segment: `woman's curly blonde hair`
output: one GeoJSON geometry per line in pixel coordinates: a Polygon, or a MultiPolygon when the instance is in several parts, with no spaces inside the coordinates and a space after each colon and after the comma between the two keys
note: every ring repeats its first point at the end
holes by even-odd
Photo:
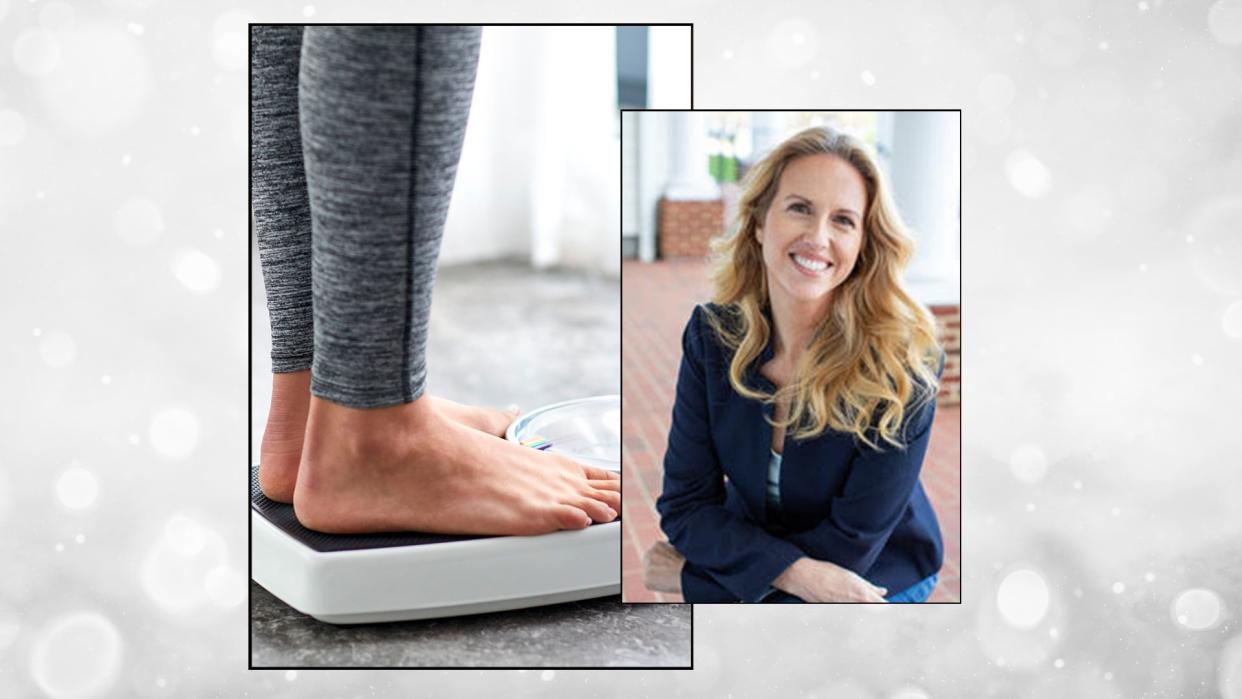
{"type": "Polygon", "coordinates": [[[818,436],[829,429],[852,434],[869,447],[878,448],[878,438],[901,449],[904,445],[899,433],[908,409],[918,409],[935,399],[939,389],[937,374],[941,352],[930,313],[903,289],[899,276],[912,257],[914,245],[900,219],[875,160],[857,139],[828,127],[812,127],[791,136],[751,168],[745,179],[735,226],[712,244],[716,257],[712,276],[718,308],[706,315],[721,341],[733,354],[729,371],[731,385],[740,395],[765,402],[788,401],[789,413],[779,424],[796,440],[818,436]],[[765,311],[770,302],[762,250],[755,234],[765,218],[786,167],[797,158],[830,153],[850,163],[863,177],[867,193],[861,248],[850,276],[832,291],[830,307],[796,369],[794,381],[771,395],[744,382],[747,370],[767,345],[772,331],[765,311]]]}

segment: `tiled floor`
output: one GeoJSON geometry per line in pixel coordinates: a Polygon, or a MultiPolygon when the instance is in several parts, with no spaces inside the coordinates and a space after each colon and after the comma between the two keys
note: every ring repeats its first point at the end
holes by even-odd
{"type": "MultiPolygon", "coordinates": [[[[661,491],[662,463],[681,349],[680,335],[694,305],[710,296],[706,264],[700,260],[676,260],[647,264],[627,260],[622,269],[623,512],[623,599],[627,602],[680,602],[679,596],[652,592],[642,586],[641,553],[661,537],[654,502],[661,491]]],[[[938,516],[946,546],[945,564],[931,602],[960,602],[960,504],[959,407],[938,408],[922,480],[938,516]]]]}

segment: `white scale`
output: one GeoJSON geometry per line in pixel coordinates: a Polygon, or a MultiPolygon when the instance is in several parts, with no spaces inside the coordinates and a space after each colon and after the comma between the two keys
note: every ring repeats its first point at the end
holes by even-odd
{"type": "MultiPolygon", "coordinates": [[[[620,520],[538,536],[447,536],[414,532],[352,536],[320,534],[298,524],[291,505],[270,501],[259,491],[256,466],[252,469],[251,558],[253,580],[293,608],[327,623],[346,624],[408,620],[465,615],[566,602],[620,593],[620,520]]],[[[615,395],[569,401],[546,406],[518,418],[507,430],[507,440],[520,443],[539,435],[552,444],[547,450],[565,454],[582,463],[620,472],[620,397],[615,395]]]]}

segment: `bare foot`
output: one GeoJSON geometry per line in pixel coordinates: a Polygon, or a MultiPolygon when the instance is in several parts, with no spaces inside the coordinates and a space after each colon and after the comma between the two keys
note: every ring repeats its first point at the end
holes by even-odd
{"type": "MultiPolygon", "coordinates": [[[[310,389],[311,371],[306,371],[273,374],[272,400],[261,448],[259,476],[260,487],[268,499],[284,503],[292,503],[311,398],[310,389]]],[[[510,423],[519,416],[520,411],[466,405],[438,397],[428,396],[444,415],[459,423],[494,436],[503,437],[510,423]]]]}
{"type": "Polygon", "coordinates": [[[259,477],[260,486],[265,495],[272,500],[288,503],[292,502],[302,449],[310,400],[309,388],[311,380],[311,370],[297,372],[273,374],[272,399],[261,447],[259,477]]]}
{"type": "Polygon", "coordinates": [[[520,415],[521,411],[517,409],[505,410],[495,408],[465,405],[446,399],[434,396],[428,396],[438,411],[450,419],[461,424],[498,437],[503,437],[510,424],[520,415]]]}
{"type": "Polygon", "coordinates": [[[643,554],[643,583],[646,588],[654,592],[681,593],[680,577],[685,560],[668,542],[661,540],[656,542],[643,554]]]}
{"type": "Polygon", "coordinates": [[[313,396],[294,496],[295,512],[305,527],[328,533],[359,533],[389,531],[419,531],[436,533],[534,535],[562,529],[578,529],[615,519],[620,506],[620,483],[618,474],[576,463],[565,456],[532,450],[473,430],[447,417],[442,405],[424,396],[408,404],[381,409],[351,409],[313,396]]]}

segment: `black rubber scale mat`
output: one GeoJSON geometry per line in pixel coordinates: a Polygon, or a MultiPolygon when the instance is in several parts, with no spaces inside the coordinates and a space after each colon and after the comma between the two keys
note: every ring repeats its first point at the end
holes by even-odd
{"type": "Polygon", "coordinates": [[[296,518],[292,505],[275,502],[263,495],[259,485],[258,466],[254,465],[251,470],[251,492],[252,508],[263,517],[296,540],[316,551],[331,552],[421,545],[497,537],[428,534],[416,532],[357,535],[336,535],[319,533],[303,527],[296,518]]]}

